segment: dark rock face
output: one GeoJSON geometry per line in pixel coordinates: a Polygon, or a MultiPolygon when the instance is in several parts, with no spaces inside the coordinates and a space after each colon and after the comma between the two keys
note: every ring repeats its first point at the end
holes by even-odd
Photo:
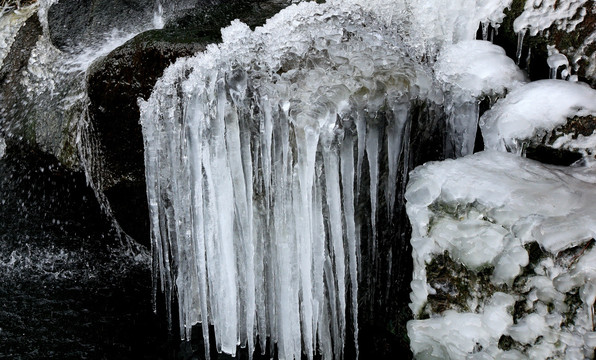
{"type": "Polygon", "coordinates": [[[97,0],[69,1],[62,0],[51,6],[48,12],[48,22],[51,40],[55,46],[62,50],[88,42],[100,34],[106,33],[123,26],[122,24],[130,24],[132,18],[136,24],[150,23],[152,19],[152,12],[146,10],[153,7],[155,2],[151,0],[125,0],[121,1],[97,0]]]}
{"type": "Polygon", "coordinates": [[[148,241],[148,229],[144,174],[143,141],[137,102],[138,98],[148,99],[156,80],[162,75],[164,69],[179,57],[191,55],[203,49],[207,41],[190,43],[176,42],[176,37],[161,36],[164,31],[151,31],[141,35],[114,51],[108,56],[92,66],[88,76],[88,92],[90,100],[90,117],[103,154],[103,190],[109,201],[115,216],[122,226],[124,231],[142,243],[148,241]]]}

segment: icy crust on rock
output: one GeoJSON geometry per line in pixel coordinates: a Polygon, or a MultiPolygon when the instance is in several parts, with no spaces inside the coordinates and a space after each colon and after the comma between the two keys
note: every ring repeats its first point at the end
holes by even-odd
{"type": "Polygon", "coordinates": [[[495,293],[482,313],[460,313],[450,310],[444,312],[442,316],[426,320],[419,320],[409,321],[407,327],[413,353],[417,359],[494,359],[494,357],[469,357],[481,347],[487,355],[489,350],[494,353],[499,337],[514,323],[510,313],[515,303],[514,297],[504,293],[495,293]]]}
{"type": "Polygon", "coordinates": [[[514,21],[513,25],[515,33],[522,33],[529,29],[531,36],[535,36],[539,32],[549,28],[553,23],[559,30],[572,31],[575,29],[576,25],[582,22],[588,11],[593,11],[585,8],[589,0],[526,0],[523,13],[514,21]]]}
{"type": "Polygon", "coordinates": [[[479,102],[485,97],[493,97],[502,96],[507,92],[519,86],[525,82],[525,77],[523,73],[511,59],[507,56],[502,48],[487,41],[469,40],[446,46],[442,49],[434,66],[435,77],[441,83],[445,96],[445,110],[448,116],[447,123],[446,156],[460,157],[473,153],[479,116],[479,102]]]}
{"type": "Polygon", "coordinates": [[[206,345],[209,341],[208,323],[214,324],[217,349],[234,355],[237,346],[247,346],[252,354],[258,337],[264,350],[267,337],[277,344],[280,359],[294,359],[319,353],[326,359],[341,358],[348,328],[357,340],[357,283],[359,240],[355,210],[356,187],[360,187],[364,163],[368,163],[373,231],[376,213],[380,155],[386,153],[389,159],[387,202],[393,204],[403,137],[408,125],[411,102],[442,98],[435,92],[430,72],[409,58],[395,32],[359,8],[309,2],[287,8],[254,31],[237,21],[222,31],[223,43],[193,58],[183,59],[166,70],[148,101],[140,103],[145,146],[145,162],[155,270],[168,297],[177,292],[182,336],[188,337],[192,325],[201,321],[206,345]],[[346,323],[350,312],[353,323],[346,323]]]}
{"type": "MultiPolygon", "coordinates": [[[[575,117],[596,116],[596,91],[585,84],[560,80],[540,80],[525,85],[516,89],[500,100],[488,111],[481,118],[479,123],[484,138],[485,148],[501,151],[510,151],[519,154],[523,153],[524,147],[529,144],[542,143],[544,138],[557,128],[567,123],[568,119],[575,117]]],[[[574,149],[584,149],[591,146],[595,142],[596,133],[587,137],[581,135],[575,139],[568,136],[555,140],[554,147],[562,147],[574,149]]]]}
{"type": "Polygon", "coordinates": [[[524,74],[500,46],[495,45],[488,41],[474,40],[469,40],[446,46],[440,53],[434,66],[434,70],[437,78],[443,85],[447,91],[451,92],[453,97],[464,100],[477,99],[483,96],[502,95],[507,91],[511,90],[526,82],[524,74]]]}
{"type": "Polygon", "coordinates": [[[408,325],[411,347],[417,358],[434,359],[452,358],[491,359],[497,358],[532,359],[560,358],[581,359],[590,354],[593,334],[593,306],[596,293],[596,281],[593,258],[596,250],[588,241],[596,236],[596,176],[582,168],[565,168],[545,165],[508,153],[486,151],[458,159],[428,163],[412,171],[406,193],[408,215],[412,224],[412,239],[414,267],[410,305],[415,314],[427,313],[432,319],[411,321],[408,325]],[[437,255],[445,253],[474,272],[492,269],[490,282],[497,291],[493,295],[471,292],[467,300],[470,312],[455,313],[452,309],[440,314],[429,314],[425,306],[430,296],[441,290],[431,286],[427,274],[427,266],[437,255]],[[534,243],[540,246],[540,256],[532,254],[535,259],[530,263],[527,247],[534,243]],[[513,345],[506,349],[498,343],[503,335],[513,339],[513,345]],[[513,312],[511,297],[517,301],[524,300],[513,312]],[[494,311],[495,296],[500,300],[500,311],[494,311]]]}
{"type": "Polygon", "coordinates": [[[394,1],[380,0],[369,1],[357,0],[334,0],[334,3],[355,4],[375,13],[377,17],[383,19],[388,23],[399,24],[407,34],[405,41],[409,43],[412,48],[416,49],[418,56],[434,54],[446,43],[456,43],[462,41],[475,39],[479,23],[486,24],[498,28],[505,16],[504,10],[511,5],[512,0],[437,0],[432,2],[423,0],[398,0],[394,1]]]}

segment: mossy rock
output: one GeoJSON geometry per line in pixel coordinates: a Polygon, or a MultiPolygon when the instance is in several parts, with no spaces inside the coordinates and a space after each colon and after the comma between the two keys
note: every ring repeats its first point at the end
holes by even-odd
{"type": "MultiPolygon", "coordinates": [[[[579,80],[587,83],[596,89],[596,74],[585,72],[589,68],[588,59],[593,58],[596,51],[596,43],[589,45],[584,49],[585,56],[579,58],[576,70],[572,63],[577,51],[588,37],[593,33],[596,26],[596,14],[593,10],[595,5],[593,0],[589,0],[584,6],[587,12],[582,21],[576,26],[574,30],[569,32],[557,28],[555,24],[533,36],[525,34],[519,63],[520,67],[526,69],[531,80],[547,79],[550,75],[550,69],[547,64],[548,52],[547,46],[552,45],[569,59],[572,73],[578,76],[579,80]]],[[[494,43],[503,47],[512,59],[517,60],[517,54],[518,34],[513,31],[513,21],[523,13],[526,0],[513,0],[511,6],[505,10],[506,17],[500,25],[498,32],[494,37],[494,43]]]]}
{"type": "Polygon", "coordinates": [[[588,148],[580,148],[572,143],[581,136],[585,137],[596,136],[596,116],[576,116],[568,119],[566,123],[556,128],[548,133],[541,139],[528,144],[525,151],[526,157],[548,164],[563,166],[568,166],[577,162],[587,157],[592,157],[593,161],[596,157],[596,149],[588,148]],[[570,142],[560,145],[554,146],[557,140],[563,136],[570,136],[570,142]]]}

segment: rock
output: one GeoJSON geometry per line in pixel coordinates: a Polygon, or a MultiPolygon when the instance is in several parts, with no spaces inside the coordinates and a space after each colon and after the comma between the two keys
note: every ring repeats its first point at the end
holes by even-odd
{"type": "Polygon", "coordinates": [[[576,116],[568,118],[566,123],[551,131],[542,138],[540,143],[531,143],[526,150],[526,157],[549,164],[567,166],[584,159],[584,162],[594,162],[596,159],[596,116],[576,116]]]}
{"type": "Polygon", "coordinates": [[[20,102],[24,99],[18,94],[24,94],[27,90],[21,82],[22,73],[26,70],[31,53],[42,32],[41,26],[37,16],[30,16],[19,30],[13,43],[15,46],[11,47],[0,68],[0,101],[2,105],[0,108],[0,128],[4,135],[8,146],[15,142],[25,141],[34,144],[35,140],[34,126],[29,127],[25,125],[28,115],[26,107],[20,107],[20,102]]]}
{"type": "MultiPolygon", "coordinates": [[[[505,11],[506,17],[494,37],[494,43],[506,49],[507,53],[512,59],[517,60],[518,51],[520,60],[519,65],[528,71],[531,80],[548,79],[551,71],[547,62],[548,57],[555,50],[566,56],[569,62],[568,74],[563,74],[559,71],[559,78],[565,78],[570,75],[577,75],[578,79],[589,84],[594,88],[596,84],[596,34],[595,30],[596,18],[596,7],[593,0],[587,1],[572,17],[555,21],[549,26],[544,29],[537,26],[541,22],[535,19],[523,38],[523,46],[518,50],[519,32],[515,32],[515,22],[524,12],[526,4],[529,0],[513,0],[510,8],[505,11]]],[[[568,6],[569,1],[563,1],[557,5],[558,1],[554,4],[554,10],[568,6]]],[[[549,6],[547,1],[534,8],[538,11],[549,6]]]]}
{"type": "MultiPolygon", "coordinates": [[[[112,33],[116,30],[128,32],[134,31],[139,32],[142,28],[147,29],[151,27],[155,16],[159,11],[155,0],[123,0],[119,1],[107,0],[82,0],[72,1],[62,0],[51,6],[48,12],[48,26],[52,43],[62,51],[93,43],[100,35],[112,33]]],[[[163,9],[163,17],[175,17],[180,12],[188,10],[196,5],[196,0],[176,0],[164,2],[163,9]]]]}
{"type": "Polygon", "coordinates": [[[172,32],[153,30],[142,34],[111,53],[107,57],[92,65],[88,75],[89,113],[102,155],[102,180],[98,181],[111,206],[115,216],[125,232],[143,243],[148,241],[148,229],[144,174],[143,142],[137,102],[138,97],[147,99],[155,83],[166,67],[179,57],[191,55],[204,49],[205,45],[217,38],[207,35],[203,38],[197,38],[196,42],[178,42],[186,39],[177,37],[172,32]]]}
{"type": "Polygon", "coordinates": [[[92,65],[88,72],[89,116],[101,156],[94,156],[93,167],[100,170],[90,172],[102,178],[93,181],[105,195],[116,219],[124,231],[142,244],[148,244],[149,236],[148,214],[144,173],[144,149],[137,102],[139,98],[148,99],[154,85],[165,69],[179,57],[189,56],[204,50],[206,45],[220,41],[220,29],[237,17],[254,27],[261,24],[288,3],[231,1],[218,3],[204,1],[196,8],[179,20],[170,20],[163,29],[144,32],[92,65]]]}

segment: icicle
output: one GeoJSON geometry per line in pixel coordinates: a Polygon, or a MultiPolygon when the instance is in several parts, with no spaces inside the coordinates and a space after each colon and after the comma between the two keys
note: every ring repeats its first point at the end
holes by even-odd
{"type": "MultiPolygon", "coordinates": [[[[339,178],[339,160],[335,145],[330,143],[334,140],[329,138],[327,144],[324,143],[323,146],[327,145],[331,148],[323,150],[325,171],[326,197],[329,214],[329,220],[330,234],[335,271],[337,284],[338,312],[344,315],[346,311],[345,264],[345,254],[343,240],[342,217],[341,196],[339,178]]],[[[339,318],[339,339],[342,344],[345,339],[345,319],[343,316],[339,318]]],[[[341,358],[342,348],[337,348],[335,354],[338,358],[341,358]]]]}
{"type": "Polygon", "coordinates": [[[366,151],[369,165],[370,183],[369,192],[371,208],[371,217],[370,215],[372,230],[372,259],[376,258],[377,252],[377,239],[376,226],[377,204],[378,177],[379,167],[378,160],[379,150],[379,132],[378,125],[369,124],[367,129],[366,146],[366,151]]]}
{"type": "Polygon", "coordinates": [[[486,22],[482,22],[484,23],[481,23],[482,31],[482,39],[485,41],[489,40],[488,39],[489,30],[489,26],[490,24],[486,22]]]}
{"type": "Polygon", "coordinates": [[[392,118],[390,118],[387,128],[387,143],[388,165],[387,190],[386,195],[387,211],[392,217],[394,210],[395,199],[396,193],[397,171],[399,163],[399,159],[402,148],[403,131],[408,117],[409,103],[397,103],[392,110],[392,118]]]}
{"type": "Polygon", "coordinates": [[[518,33],[518,37],[516,55],[516,64],[519,66],[521,58],[521,56],[523,48],[523,42],[526,31],[526,29],[524,29],[519,32],[518,33]]]}
{"type": "Polygon", "coordinates": [[[358,267],[357,256],[359,253],[359,243],[357,240],[358,233],[356,230],[355,221],[354,198],[354,143],[351,135],[346,135],[343,140],[340,156],[341,162],[341,173],[343,193],[344,221],[346,225],[346,231],[349,274],[350,280],[351,306],[356,350],[356,360],[358,359],[359,350],[358,347],[358,296],[357,292],[358,286],[358,280],[357,271],[358,267]]]}
{"type": "Polygon", "coordinates": [[[177,290],[182,336],[188,338],[192,325],[201,321],[205,344],[209,344],[209,324],[214,326],[217,351],[235,354],[237,346],[247,346],[251,357],[257,341],[264,352],[269,338],[280,359],[311,359],[319,352],[325,360],[342,358],[349,327],[354,329],[353,338],[358,339],[358,287],[360,259],[360,225],[356,210],[359,189],[368,180],[371,211],[372,235],[370,256],[376,257],[378,187],[386,178],[380,172],[380,154],[387,152],[390,162],[386,194],[390,209],[395,206],[402,139],[411,102],[425,99],[433,91],[430,70],[412,60],[394,39],[394,33],[384,26],[367,27],[347,14],[327,19],[318,7],[339,5],[304,3],[296,14],[310,13],[309,22],[292,22],[293,49],[273,39],[266,27],[288,27],[282,15],[254,31],[237,21],[222,31],[224,42],[195,57],[180,61],[167,70],[148,102],[141,102],[146,151],[147,176],[156,276],[170,301],[177,290]],[[348,23],[350,31],[358,34],[340,42],[330,40],[343,33],[348,23]],[[324,50],[314,54],[301,44],[324,44],[324,50]],[[381,143],[384,134],[388,136],[387,145],[381,143]]]}

